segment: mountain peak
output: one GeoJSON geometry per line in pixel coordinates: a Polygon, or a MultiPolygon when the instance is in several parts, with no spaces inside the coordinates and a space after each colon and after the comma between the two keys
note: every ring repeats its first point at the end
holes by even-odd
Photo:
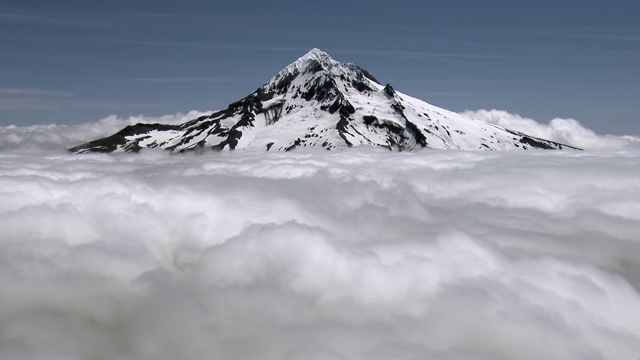
{"type": "Polygon", "coordinates": [[[136,152],[143,148],[161,148],[173,152],[257,148],[287,151],[302,147],[316,147],[331,150],[363,145],[402,151],[424,148],[477,150],[542,149],[562,149],[571,147],[471,119],[405,95],[389,86],[383,86],[369,72],[355,64],[337,61],[321,50],[313,48],[276,75],[268,82],[246,97],[231,104],[225,109],[179,124],[136,124],[125,128],[113,135],[71,148],[72,152],[136,152]]]}
{"type": "Polygon", "coordinates": [[[364,77],[377,84],[381,83],[366,70],[355,64],[336,61],[327,53],[317,48],[313,48],[294,62],[290,64],[271,79],[267,84],[278,84],[275,86],[281,89],[288,85],[294,79],[301,75],[305,75],[305,77],[308,81],[308,77],[337,78],[343,79],[344,81],[361,83],[364,77]]]}
{"type": "Polygon", "coordinates": [[[305,61],[311,59],[317,60],[320,61],[333,60],[327,53],[317,48],[313,48],[304,55],[297,60],[301,60],[305,61]]]}
{"type": "Polygon", "coordinates": [[[281,73],[288,74],[293,74],[304,73],[310,71],[315,72],[319,70],[330,70],[340,63],[331,58],[327,53],[317,48],[313,48],[308,52],[286,67],[281,73]]]}

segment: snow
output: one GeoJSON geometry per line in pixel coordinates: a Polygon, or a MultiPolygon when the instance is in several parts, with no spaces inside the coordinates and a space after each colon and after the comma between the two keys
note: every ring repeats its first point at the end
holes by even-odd
{"type": "Polygon", "coordinates": [[[280,95],[282,96],[277,96],[270,100],[263,101],[262,103],[263,109],[268,109],[276,105],[283,103],[286,99],[284,95],[280,95]]]}
{"type": "MultiPolygon", "coordinates": [[[[287,150],[297,147],[315,146],[333,149],[345,149],[351,145],[382,147],[395,150],[419,150],[423,145],[432,149],[456,149],[480,151],[489,150],[513,150],[534,149],[532,140],[522,141],[524,134],[510,132],[496,125],[483,122],[437,107],[397,91],[386,92],[385,87],[367,78],[355,64],[337,62],[319,49],[313,49],[276,75],[257,92],[242,100],[245,105],[234,114],[223,113],[217,118],[208,118],[190,123],[179,137],[174,130],[167,132],[155,131],[136,135],[128,138],[130,142],[145,138],[139,142],[140,146],[156,146],[177,151],[193,148],[202,143],[212,146],[227,142],[229,136],[237,137],[242,132],[235,149],[253,148],[266,150],[269,145],[274,150],[287,150]],[[250,115],[254,118],[252,124],[239,126],[243,112],[253,109],[250,115]],[[368,125],[365,121],[365,116],[375,116],[378,120],[368,125]]],[[[543,146],[562,148],[558,144],[542,141],[543,146]]]]}
{"type": "Polygon", "coordinates": [[[127,139],[133,140],[141,137],[146,138],[139,142],[139,146],[144,147],[149,146],[153,144],[171,143],[172,140],[178,138],[182,135],[182,132],[171,130],[163,131],[153,130],[148,133],[136,136],[127,137],[127,139]]]}

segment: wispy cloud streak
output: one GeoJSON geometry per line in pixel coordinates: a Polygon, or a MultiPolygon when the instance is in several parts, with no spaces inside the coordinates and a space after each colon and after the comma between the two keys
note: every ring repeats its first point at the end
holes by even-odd
{"type": "Polygon", "coordinates": [[[108,23],[100,19],[92,20],[83,20],[60,16],[60,17],[36,14],[2,11],[0,11],[0,21],[26,24],[33,25],[73,27],[103,28],[108,27],[108,23]]]}
{"type": "Polygon", "coordinates": [[[110,78],[104,79],[101,81],[110,82],[121,82],[144,83],[180,83],[184,82],[186,83],[190,82],[197,83],[205,82],[218,83],[256,83],[255,79],[247,78],[219,77],[159,77],[155,78],[110,78]]]}
{"type": "Polygon", "coordinates": [[[51,90],[31,88],[0,88],[0,96],[33,96],[56,97],[73,97],[74,94],[66,92],[51,90]]]}

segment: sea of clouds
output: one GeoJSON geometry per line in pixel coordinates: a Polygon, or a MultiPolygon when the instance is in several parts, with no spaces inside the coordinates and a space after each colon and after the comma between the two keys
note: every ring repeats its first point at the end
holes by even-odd
{"type": "MultiPolygon", "coordinates": [[[[429,151],[395,153],[369,147],[332,153],[323,150],[276,153],[245,151],[174,155],[155,150],[126,155],[73,155],[63,149],[118,130],[122,125],[141,120],[110,117],[97,123],[72,126],[2,127],[0,131],[0,359],[483,359],[637,359],[640,354],[640,155],[632,137],[615,137],[619,145],[586,151],[487,152],[429,151]]],[[[162,120],[178,122],[195,114],[177,115],[162,120]]],[[[542,130],[557,126],[538,124],[542,130]]]]}

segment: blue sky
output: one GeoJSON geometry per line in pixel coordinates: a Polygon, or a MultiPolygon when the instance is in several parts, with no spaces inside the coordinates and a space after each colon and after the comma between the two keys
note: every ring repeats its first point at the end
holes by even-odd
{"type": "Polygon", "coordinates": [[[337,60],[357,63],[371,71],[382,83],[391,83],[397,90],[455,111],[498,108],[543,121],[556,117],[573,117],[600,134],[640,134],[640,20],[640,2],[633,0],[551,0],[350,1],[326,0],[236,1],[230,2],[208,1],[126,0],[97,1],[4,0],[0,5],[0,125],[21,125],[51,123],[68,124],[94,121],[109,115],[157,115],[194,110],[215,110],[246,95],[314,46],[326,51],[337,60]]]}

